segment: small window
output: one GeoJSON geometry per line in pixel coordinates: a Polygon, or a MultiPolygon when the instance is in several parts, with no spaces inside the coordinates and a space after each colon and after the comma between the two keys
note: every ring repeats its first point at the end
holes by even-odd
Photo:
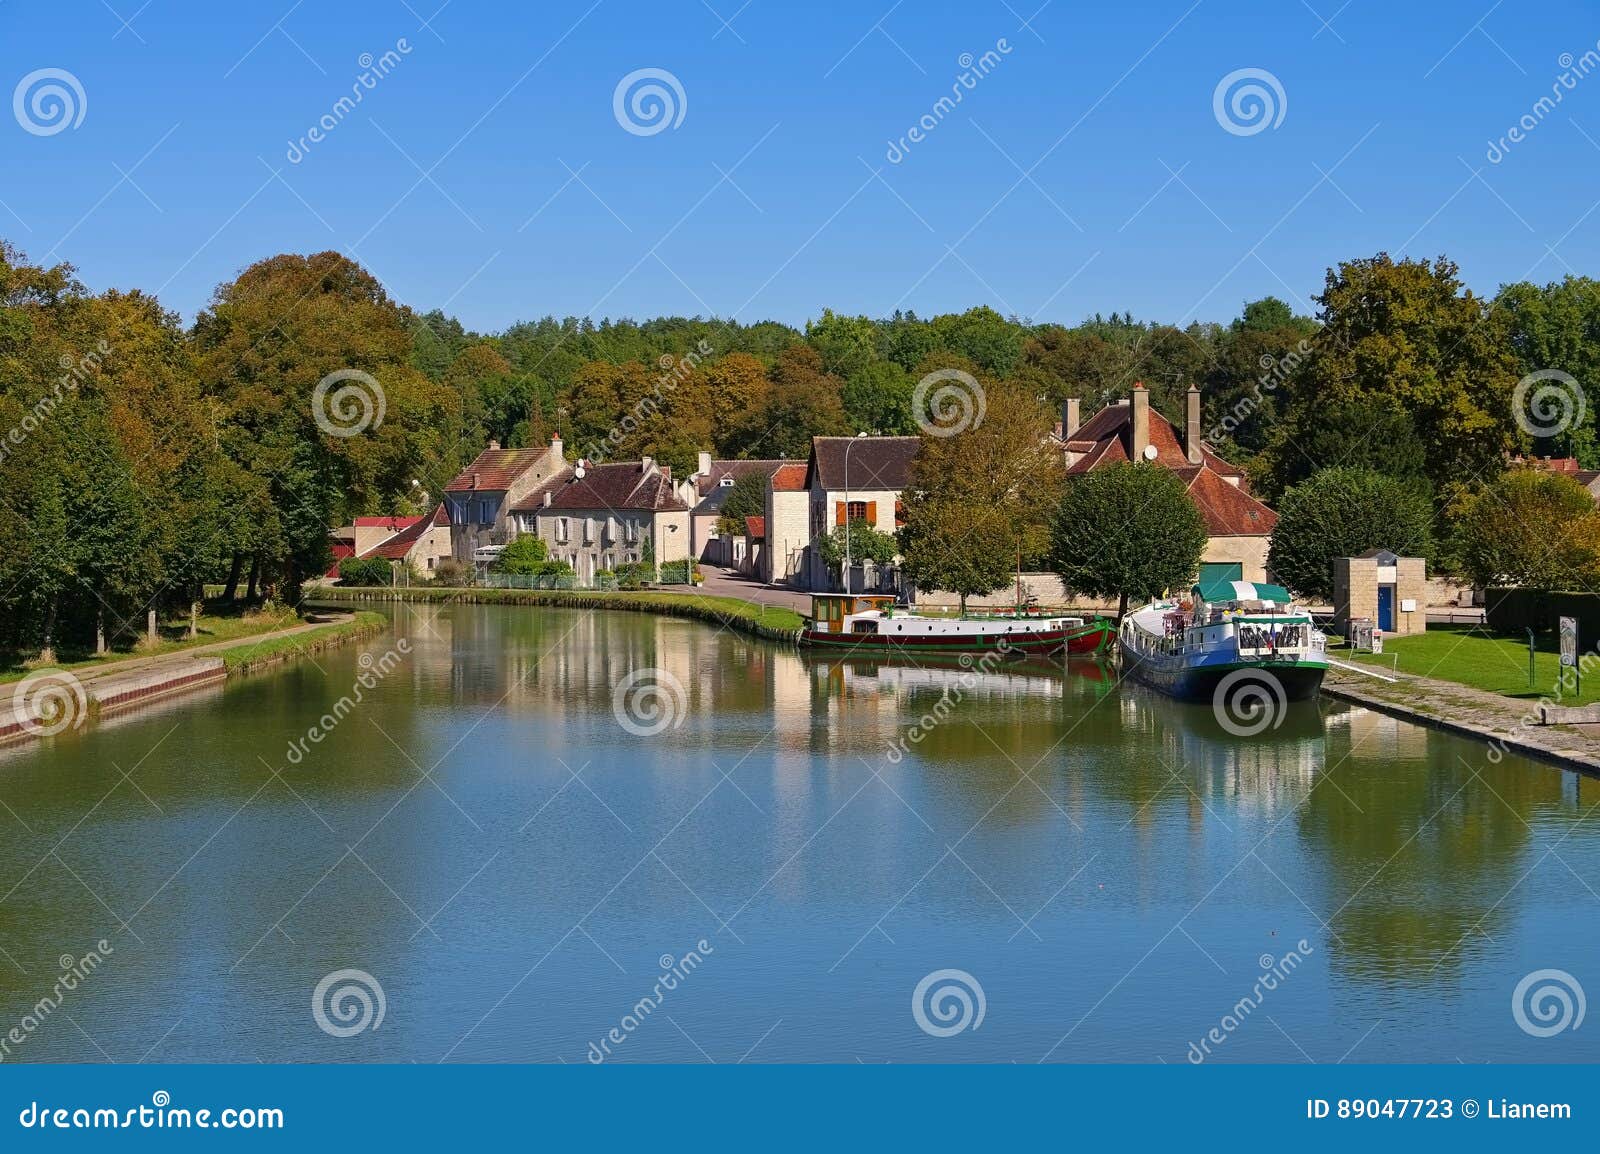
{"type": "Polygon", "coordinates": [[[867,517],[867,502],[863,501],[850,501],[847,505],[847,518],[852,521],[859,520],[865,520],[867,517]]]}
{"type": "Polygon", "coordinates": [[[852,626],[852,632],[856,634],[876,634],[878,631],[878,624],[875,620],[855,621],[852,626]]]}
{"type": "Polygon", "coordinates": [[[735,482],[735,478],[731,476],[724,476],[719,481],[719,487],[732,487],[735,482]]]}

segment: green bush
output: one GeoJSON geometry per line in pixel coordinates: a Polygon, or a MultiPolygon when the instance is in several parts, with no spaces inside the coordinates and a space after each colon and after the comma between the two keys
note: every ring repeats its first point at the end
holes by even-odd
{"type": "Polygon", "coordinates": [[[509,544],[489,566],[491,572],[518,575],[539,574],[548,563],[548,547],[544,541],[531,535],[521,535],[509,544]]]}
{"type": "Polygon", "coordinates": [[[655,580],[655,565],[642,561],[616,566],[615,573],[617,588],[624,590],[639,590],[646,582],[655,580]]]}
{"type": "Polygon", "coordinates": [[[662,584],[687,584],[690,579],[691,562],[686,558],[678,561],[663,562],[659,567],[659,579],[662,584]]]}
{"type": "Polygon", "coordinates": [[[392,566],[388,560],[377,557],[364,559],[348,558],[340,562],[338,573],[340,582],[345,585],[356,586],[385,586],[390,584],[392,579],[392,566]]]}

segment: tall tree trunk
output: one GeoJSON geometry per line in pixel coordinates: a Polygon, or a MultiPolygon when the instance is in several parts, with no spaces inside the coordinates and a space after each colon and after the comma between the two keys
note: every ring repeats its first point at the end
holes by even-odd
{"type": "Polygon", "coordinates": [[[96,615],[96,644],[95,651],[97,655],[103,655],[107,652],[107,648],[104,624],[104,615],[103,608],[97,608],[96,615]]]}
{"type": "Polygon", "coordinates": [[[43,640],[39,659],[42,664],[49,665],[55,665],[57,658],[55,643],[55,628],[57,619],[58,599],[54,594],[50,599],[44,623],[43,640]]]}
{"type": "Polygon", "coordinates": [[[1128,593],[1124,590],[1120,595],[1118,612],[1117,616],[1119,621],[1126,616],[1128,605],[1128,593]]]}
{"type": "Polygon", "coordinates": [[[190,602],[189,611],[188,639],[192,641],[197,638],[198,633],[197,626],[197,619],[199,606],[200,602],[192,597],[190,602]]]}
{"type": "Polygon", "coordinates": [[[964,593],[958,593],[959,603],[959,608],[958,612],[960,617],[965,618],[966,614],[966,607],[967,595],[964,593]]]}
{"type": "Polygon", "coordinates": [[[241,554],[235,552],[232,557],[229,573],[223,594],[223,599],[228,602],[236,600],[238,586],[240,578],[243,559],[241,554]]]}
{"type": "Polygon", "coordinates": [[[261,567],[261,559],[259,554],[254,554],[252,558],[248,577],[247,594],[247,601],[253,603],[257,596],[257,590],[261,567]]]}

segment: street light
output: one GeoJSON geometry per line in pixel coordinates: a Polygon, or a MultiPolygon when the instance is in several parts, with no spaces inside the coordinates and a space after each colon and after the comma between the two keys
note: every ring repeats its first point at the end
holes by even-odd
{"type": "Polygon", "coordinates": [[[844,455],[845,506],[844,510],[845,538],[845,567],[843,579],[847,596],[853,591],[849,590],[851,563],[850,494],[849,473],[848,475],[850,451],[856,443],[868,436],[865,430],[857,433],[847,446],[844,455]]]}

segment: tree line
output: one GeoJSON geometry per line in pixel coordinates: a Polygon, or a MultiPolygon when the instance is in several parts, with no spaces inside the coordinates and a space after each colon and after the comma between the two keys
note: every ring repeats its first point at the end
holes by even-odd
{"type": "Polygon", "coordinates": [[[1180,424],[1189,383],[1202,386],[1208,439],[1271,502],[1330,466],[1376,473],[1422,495],[1432,542],[1458,540],[1452,522],[1513,452],[1566,452],[1600,466],[1592,419],[1537,427],[1533,436],[1511,407],[1518,380],[1534,370],[1558,369],[1590,382],[1600,366],[1600,285],[1587,278],[1506,286],[1490,299],[1468,292],[1452,262],[1360,258],[1332,268],[1309,316],[1272,297],[1247,303],[1233,321],[1175,326],[1112,312],[1071,325],[1022,321],[983,307],[927,318],[906,311],[879,319],[825,311],[804,327],[671,316],[642,321],[543,318],[482,335],[440,311],[420,313],[392,299],[371,274],[339,253],[270,256],[220,286],[190,326],[140,289],[90,292],[68,264],[38,265],[0,241],[0,647],[31,653],[118,643],[141,629],[145,611],[183,612],[210,582],[242,596],[295,600],[302,582],[328,566],[328,529],[362,513],[425,513],[453,474],[490,442],[537,445],[559,431],[570,455],[654,456],[685,476],[702,448],[725,457],[804,457],[814,434],[917,434],[926,423],[912,407],[918,381],[939,369],[967,372],[986,389],[988,436],[926,437],[923,468],[907,509],[909,539],[944,542],[950,569],[1041,560],[1050,548],[1055,468],[1037,449],[1063,399],[1080,397],[1086,416],[1143,380],[1156,408],[1180,424]],[[986,509],[984,524],[963,530],[962,508],[986,509]]]}

